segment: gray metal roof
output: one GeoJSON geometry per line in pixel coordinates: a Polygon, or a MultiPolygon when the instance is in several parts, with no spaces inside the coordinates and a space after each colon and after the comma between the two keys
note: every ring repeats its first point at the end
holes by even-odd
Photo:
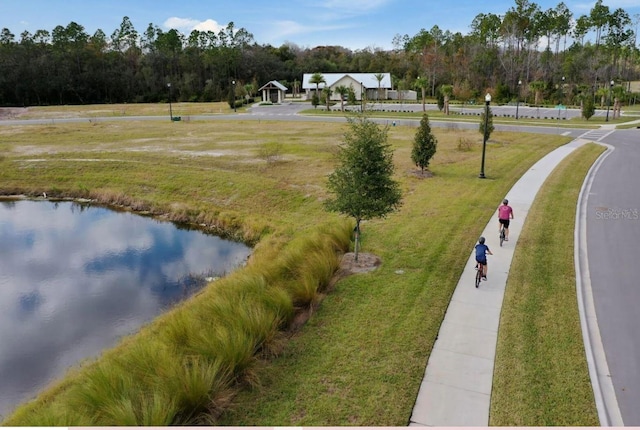
{"type": "MultiPolygon", "coordinates": [[[[378,88],[379,86],[382,88],[392,88],[391,76],[390,73],[380,73],[383,75],[383,79],[379,83],[375,76],[379,73],[321,73],[325,80],[327,86],[331,87],[335,83],[347,75],[356,82],[361,82],[364,88],[378,88]]],[[[315,73],[303,73],[302,89],[315,89],[317,85],[308,82],[315,73]]],[[[317,87],[321,89],[324,88],[325,84],[321,83],[317,87]]]]}
{"type": "Polygon", "coordinates": [[[287,87],[286,87],[277,81],[274,80],[270,81],[261,87],[258,91],[262,91],[262,90],[271,86],[274,86],[283,91],[287,91],[287,87]]]}

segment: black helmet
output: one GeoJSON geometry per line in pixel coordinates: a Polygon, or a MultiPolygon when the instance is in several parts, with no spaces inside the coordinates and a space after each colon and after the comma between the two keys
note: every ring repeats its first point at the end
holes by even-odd
{"type": "Polygon", "coordinates": [[[508,203],[508,200],[506,199],[504,199],[502,203],[505,205],[509,204],[508,203]]]}
{"type": "Polygon", "coordinates": [[[484,244],[485,243],[485,239],[484,237],[480,237],[478,241],[480,244],[484,244]]]}

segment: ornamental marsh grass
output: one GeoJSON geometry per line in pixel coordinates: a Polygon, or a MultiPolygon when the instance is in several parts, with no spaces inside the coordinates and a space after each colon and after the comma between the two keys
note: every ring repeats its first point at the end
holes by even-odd
{"type": "Polygon", "coordinates": [[[338,264],[337,252],[348,250],[350,224],[339,220],[335,225],[323,227],[280,247],[279,252],[255,252],[248,267],[212,284],[198,295],[172,310],[111,351],[107,351],[99,360],[84,367],[79,374],[70,374],[63,387],[55,387],[41,398],[49,398],[51,402],[46,404],[36,402],[15,414],[19,422],[54,423],[73,417],[73,422],[97,425],[119,424],[124,425],[157,425],[207,423],[229,404],[233,391],[231,387],[239,382],[257,383],[253,369],[261,356],[270,356],[281,348],[282,330],[287,328],[294,315],[294,305],[308,307],[317,295],[309,291],[308,298],[291,291],[281,285],[304,281],[306,289],[325,289],[338,264]]]}
{"type": "Polygon", "coordinates": [[[434,129],[439,148],[430,165],[433,178],[418,178],[409,157],[416,128],[396,126],[388,134],[404,199],[401,211],[362,224],[363,251],[379,255],[383,263],[376,271],[346,278],[332,285],[340,255],[350,249],[353,221],[324,210],[326,177],[336,165],[333,156],[346,126],[337,123],[240,121],[144,122],[7,126],[0,135],[0,194],[49,195],[55,197],[79,197],[130,206],[164,219],[195,223],[204,229],[256,245],[248,265],[207,286],[204,290],[167,312],[96,359],[79,367],[6,418],[5,425],[199,424],[238,425],[406,425],[444,312],[476,238],[511,185],[542,156],[570,139],[563,137],[494,132],[487,148],[487,180],[477,180],[480,144],[463,153],[456,148],[460,137],[481,141],[478,131],[434,129]],[[262,144],[282,142],[280,162],[268,163],[259,157],[262,144]],[[313,315],[295,335],[286,332],[300,310],[314,309],[313,315]]]}

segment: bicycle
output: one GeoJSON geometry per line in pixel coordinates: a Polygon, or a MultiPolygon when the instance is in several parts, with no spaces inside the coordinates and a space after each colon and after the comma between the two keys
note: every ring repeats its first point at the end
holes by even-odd
{"type": "Polygon", "coordinates": [[[500,243],[500,247],[502,247],[503,243],[505,240],[506,235],[505,234],[505,228],[504,224],[501,224],[501,226],[499,234],[500,243]]]}
{"type": "Polygon", "coordinates": [[[475,281],[475,287],[478,288],[482,280],[484,271],[484,264],[476,262],[476,269],[477,271],[475,281]]]}

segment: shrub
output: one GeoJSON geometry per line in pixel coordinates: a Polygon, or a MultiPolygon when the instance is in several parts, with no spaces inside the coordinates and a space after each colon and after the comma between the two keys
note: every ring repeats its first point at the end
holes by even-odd
{"type": "Polygon", "coordinates": [[[283,145],[279,142],[266,142],[260,147],[258,156],[269,164],[275,163],[281,159],[283,145]]]}
{"type": "Polygon", "coordinates": [[[424,172],[424,169],[428,167],[431,159],[435,154],[437,147],[437,138],[432,134],[429,122],[428,115],[424,113],[414,139],[411,156],[411,160],[424,172]]]}
{"type": "Polygon", "coordinates": [[[582,116],[586,119],[584,120],[589,120],[595,113],[595,106],[593,100],[593,98],[589,96],[588,95],[585,99],[582,110],[582,116]]]}
{"type": "Polygon", "coordinates": [[[461,137],[458,139],[457,150],[460,151],[469,151],[472,149],[473,145],[473,140],[470,139],[466,137],[461,137]]]}

